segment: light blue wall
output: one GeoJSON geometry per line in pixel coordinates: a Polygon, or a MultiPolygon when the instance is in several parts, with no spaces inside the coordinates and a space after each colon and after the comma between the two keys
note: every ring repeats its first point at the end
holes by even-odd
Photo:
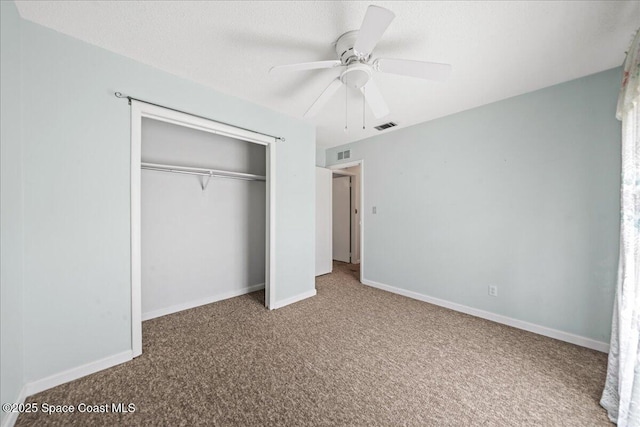
{"type": "MultiPolygon", "coordinates": [[[[22,199],[22,160],[20,94],[20,19],[13,2],[0,2],[0,91],[1,95],[0,116],[0,163],[0,273],[1,295],[1,341],[0,346],[1,386],[0,399],[2,403],[16,401],[23,384],[23,367],[22,354],[23,344],[22,321],[23,317],[22,302],[23,274],[22,276],[23,252],[22,234],[23,230],[22,199]]],[[[7,415],[3,410],[0,414],[0,423],[3,423],[7,415]]]]}
{"type": "Polygon", "coordinates": [[[336,164],[337,151],[351,148],[351,160],[365,159],[364,260],[363,278],[605,342],[608,342],[618,256],[619,230],[620,125],[614,115],[621,72],[618,68],[365,140],[327,150],[327,165],[336,164]],[[488,296],[488,285],[499,286],[499,297],[488,296]],[[372,214],[372,206],[377,206],[377,215],[372,214]]]}
{"type": "Polygon", "coordinates": [[[25,302],[25,373],[27,382],[35,380],[130,349],[130,292],[129,147],[130,111],[126,101],[114,97],[115,90],[161,104],[221,121],[286,138],[277,148],[276,243],[276,300],[282,300],[312,290],[314,286],[314,191],[315,129],[302,122],[168,74],[29,22],[22,21],[24,149],[25,302]]]}
{"type": "Polygon", "coordinates": [[[316,150],[316,166],[324,167],[326,163],[325,153],[326,149],[321,147],[317,147],[316,150]]]}

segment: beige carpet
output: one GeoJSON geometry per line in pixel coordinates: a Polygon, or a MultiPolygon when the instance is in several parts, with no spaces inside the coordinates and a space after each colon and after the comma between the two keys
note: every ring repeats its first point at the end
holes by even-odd
{"type": "Polygon", "coordinates": [[[251,294],[148,321],[143,324],[144,354],[133,361],[33,396],[28,401],[53,404],[102,404],[115,402],[134,403],[137,411],[127,414],[22,414],[16,425],[151,426],[208,425],[231,426],[398,426],[584,426],[611,425],[598,402],[605,375],[607,355],[360,285],[346,264],[338,264],[333,273],[317,279],[318,296],[272,312],[264,310],[262,293],[251,294]]]}

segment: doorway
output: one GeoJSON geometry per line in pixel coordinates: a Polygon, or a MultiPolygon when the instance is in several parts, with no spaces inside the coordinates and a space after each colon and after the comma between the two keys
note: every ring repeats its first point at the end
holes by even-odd
{"type": "Polygon", "coordinates": [[[359,272],[358,277],[362,277],[364,255],[363,257],[364,225],[362,210],[364,203],[364,165],[362,160],[330,166],[333,176],[332,182],[333,192],[332,198],[333,208],[333,260],[348,263],[351,270],[355,273],[359,272]]]}
{"type": "Polygon", "coordinates": [[[352,223],[351,219],[352,205],[352,176],[340,174],[334,172],[332,182],[332,218],[333,228],[332,232],[333,252],[333,260],[339,261],[347,263],[352,263],[352,250],[351,246],[352,234],[352,223]]]}

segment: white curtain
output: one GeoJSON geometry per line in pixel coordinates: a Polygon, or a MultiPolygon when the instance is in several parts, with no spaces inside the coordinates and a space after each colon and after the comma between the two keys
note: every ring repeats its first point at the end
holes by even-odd
{"type": "Polygon", "coordinates": [[[640,29],[636,34],[625,60],[622,85],[618,102],[617,118],[622,121],[622,164],[620,253],[619,264],[606,383],[600,403],[608,412],[608,417],[620,427],[640,427],[640,282],[639,278],[640,264],[640,29]]]}

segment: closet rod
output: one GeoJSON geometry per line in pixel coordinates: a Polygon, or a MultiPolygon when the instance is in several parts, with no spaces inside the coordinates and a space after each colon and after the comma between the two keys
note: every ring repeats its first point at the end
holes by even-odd
{"type": "Polygon", "coordinates": [[[130,106],[132,100],[138,101],[177,112],[186,114],[203,119],[218,123],[225,125],[234,127],[238,129],[273,138],[281,142],[285,142],[285,138],[271,135],[260,132],[254,130],[248,129],[235,125],[219,121],[213,120],[209,118],[169,107],[151,102],[136,98],[131,96],[125,95],[120,92],[114,92],[115,97],[123,99],[127,99],[130,106]]]}
{"type": "Polygon", "coordinates": [[[252,181],[266,181],[266,176],[220,170],[189,167],[142,162],[141,167],[142,169],[166,172],[212,177],[236,179],[252,181]]]}

